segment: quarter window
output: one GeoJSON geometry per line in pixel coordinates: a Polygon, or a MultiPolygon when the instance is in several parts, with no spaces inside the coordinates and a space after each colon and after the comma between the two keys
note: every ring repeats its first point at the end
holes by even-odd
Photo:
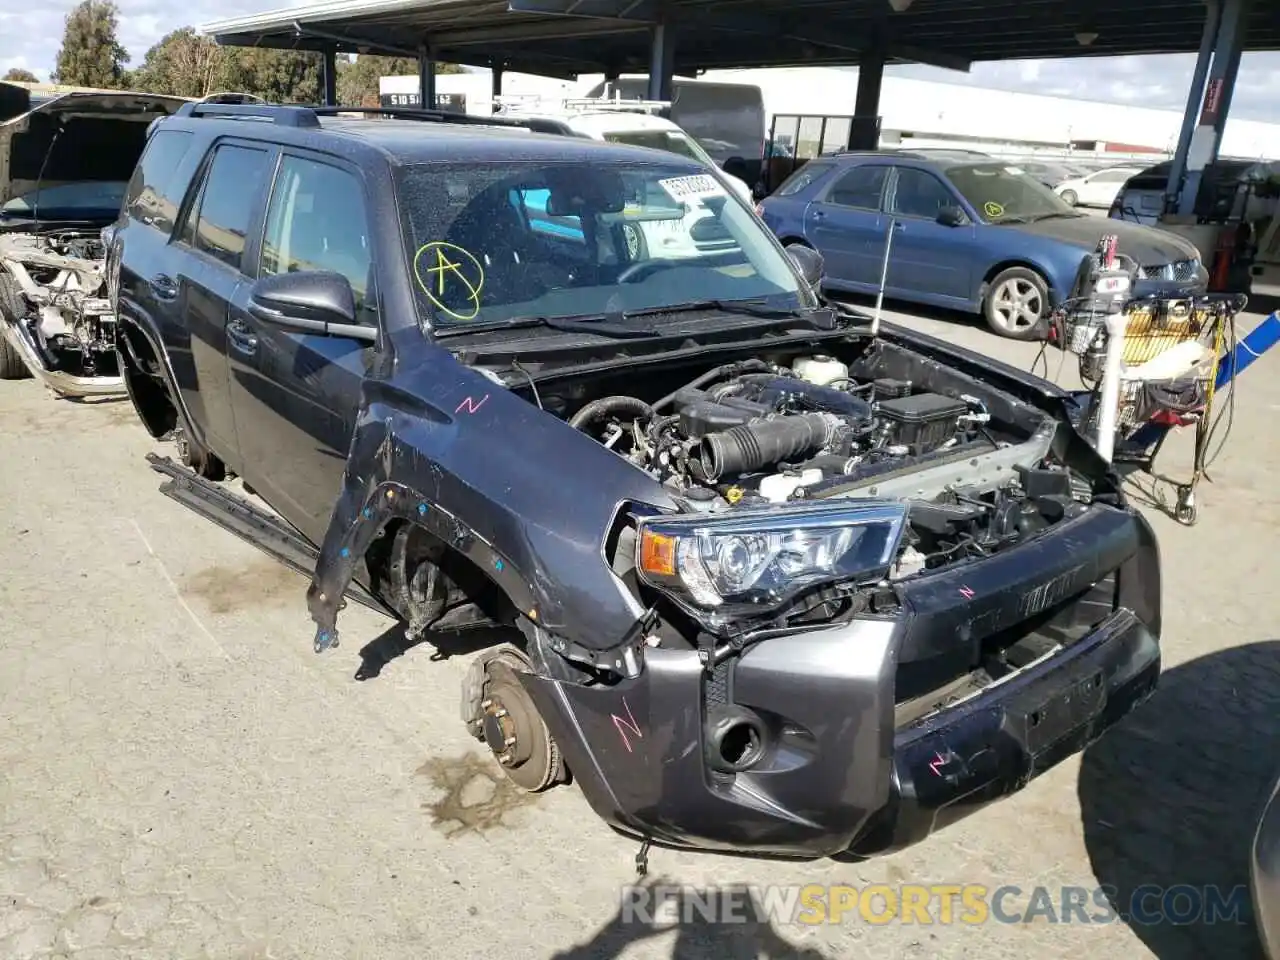
{"type": "Polygon", "coordinates": [[[181,199],[181,184],[175,183],[176,173],[191,144],[192,136],[191,132],[158,130],[152,136],[127,188],[125,206],[129,215],[166,233],[172,231],[181,199]]]}
{"type": "Polygon", "coordinates": [[[263,276],[302,271],[324,270],[339,273],[348,280],[355,295],[357,310],[362,312],[371,306],[369,292],[372,259],[366,210],[359,182],[350,173],[331,165],[303,158],[286,156],[282,161],[269,203],[262,249],[259,275],[263,276]]]}
{"type": "Polygon", "coordinates": [[[833,186],[828,196],[828,201],[834,204],[860,209],[875,211],[879,211],[885,183],[890,167],[882,165],[862,165],[854,168],[839,178],[833,186]]]}

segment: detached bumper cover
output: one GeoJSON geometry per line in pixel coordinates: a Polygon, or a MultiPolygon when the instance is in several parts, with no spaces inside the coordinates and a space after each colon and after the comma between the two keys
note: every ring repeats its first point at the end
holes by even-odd
{"type": "MultiPolygon", "coordinates": [[[[1126,511],[1106,510],[1065,528],[1063,538],[1020,553],[1021,576],[1007,579],[1002,589],[1015,618],[1029,583],[1063,584],[1062,565],[1088,579],[1095,575],[1093,559],[1081,570],[1080,544],[1089,543],[1091,559],[1114,547],[1112,572],[1097,570],[1108,603],[1066,647],[912,724],[895,727],[895,707],[914,655],[942,664],[979,639],[924,604],[900,619],[862,620],[764,639],[749,647],[725,676],[708,674],[694,651],[648,650],[641,676],[611,687],[589,687],[531,676],[522,677],[591,806],[607,822],[625,833],[672,845],[814,859],[844,853],[870,854],[904,847],[1018,789],[1096,738],[1153,692],[1159,673],[1159,561],[1146,523],[1126,511]],[[740,773],[717,771],[714,730],[721,706],[752,712],[764,730],[768,747],[759,761],[740,773]]],[[[1005,628],[1005,613],[986,615],[977,603],[970,624],[989,619],[993,630],[1005,628]]]]}

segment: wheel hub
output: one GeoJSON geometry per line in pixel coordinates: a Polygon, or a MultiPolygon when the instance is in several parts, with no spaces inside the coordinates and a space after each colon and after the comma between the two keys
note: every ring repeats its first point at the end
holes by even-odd
{"type": "Polygon", "coordinates": [[[518,762],[516,758],[519,744],[515,719],[504,705],[501,699],[495,698],[486,699],[482,704],[483,714],[482,722],[483,738],[500,763],[506,766],[513,766],[518,762]]]}
{"type": "Polygon", "coordinates": [[[469,726],[475,736],[486,744],[511,782],[524,791],[537,792],[564,778],[564,769],[557,746],[521,678],[532,670],[527,658],[517,650],[506,649],[474,666],[482,671],[478,702],[473,701],[475,712],[470,715],[469,726]]]}

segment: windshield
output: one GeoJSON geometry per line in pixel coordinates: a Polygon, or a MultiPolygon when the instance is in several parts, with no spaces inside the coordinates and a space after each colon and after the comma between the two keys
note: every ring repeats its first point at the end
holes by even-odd
{"type": "Polygon", "coordinates": [[[607,132],[604,136],[605,141],[661,150],[674,153],[697,160],[710,166],[715,166],[714,160],[696,142],[680,131],[672,130],[628,130],[607,132]]]}
{"type": "Polygon", "coordinates": [[[100,215],[106,212],[117,213],[122,204],[127,185],[126,181],[84,181],[45,186],[8,200],[0,209],[0,213],[7,216],[30,216],[34,213],[53,217],[69,219],[78,216],[90,217],[95,214],[100,215]]]}
{"type": "Polygon", "coordinates": [[[814,307],[814,297],[798,280],[789,260],[745,204],[731,196],[716,178],[685,163],[619,163],[595,158],[590,162],[534,161],[413,164],[398,170],[398,192],[421,316],[435,327],[498,323],[534,317],[597,317],[709,301],[762,300],[783,309],[814,307]]]}
{"type": "Polygon", "coordinates": [[[945,171],[952,184],[987,223],[1023,222],[1051,217],[1074,217],[1083,216],[1020,166],[996,163],[953,165],[945,171]]]}

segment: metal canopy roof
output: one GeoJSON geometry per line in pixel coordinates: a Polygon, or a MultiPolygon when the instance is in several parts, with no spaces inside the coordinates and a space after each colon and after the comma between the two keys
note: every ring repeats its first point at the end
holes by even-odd
{"type": "MultiPolygon", "coordinates": [[[[204,24],[200,30],[223,44],[412,56],[425,43],[439,60],[565,77],[609,71],[648,72],[651,28],[666,15],[675,32],[675,73],[688,75],[702,69],[855,64],[878,39],[892,61],[914,61],[963,70],[975,61],[1196,52],[1206,17],[1205,0],[915,0],[899,14],[888,0],[401,0],[332,0],[323,3],[204,24]],[[1081,45],[1076,34],[1097,35],[1090,45],[1081,45]]],[[[1280,1],[1254,0],[1245,49],[1280,50],[1280,1]]]]}

